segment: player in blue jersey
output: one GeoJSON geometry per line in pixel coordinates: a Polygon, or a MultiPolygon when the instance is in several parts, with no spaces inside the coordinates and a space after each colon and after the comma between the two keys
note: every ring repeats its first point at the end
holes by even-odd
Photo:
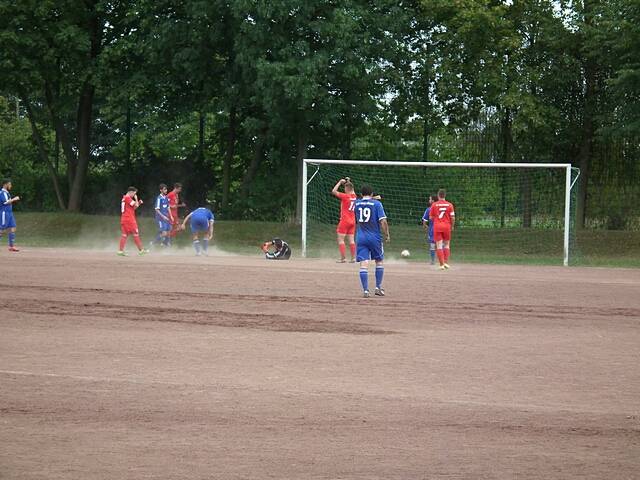
{"type": "Polygon", "coordinates": [[[186,229],[186,223],[190,220],[190,226],[193,237],[193,245],[197,256],[201,255],[201,253],[208,256],[208,248],[209,242],[213,237],[215,217],[212,211],[204,207],[200,207],[189,214],[184,220],[182,224],[182,229],[186,229]],[[199,239],[202,234],[202,240],[199,239]]]}
{"type": "Polygon", "coordinates": [[[437,195],[430,195],[429,200],[429,207],[426,209],[422,218],[422,223],[426,233],[427,241],[429,245],[430,257],[430,261],[431,265],[435,265],[436,248],[436,244],[434,240],[434,222],[430,222],[430,209],[432,204],[437,201],[437,195]]]}
{"type": "Polygon", "coordinates": [[[375,295],[384,297],[385,293],[382,284],[384,272],[383,259],[384,259],[383,236],[386,242],[390,241],[389,229],[385,212],[381,202],[373,197],[373,189],[368,185],[362,185],[361,190],[362,198],[356,200],[354,209],[357,226],[357,234],[356,238],[357,248],[357,260],[360,264],[360,277],[365,299],[370,296],[368,285],[368,268],[370,260],[374,260],[376,264],[375,276],[376,282],[375,295]]]}
{"type": "Polygon", "coordinates": [[[155,238],[151,243],[152,245],[157,244],[164,246],[169,246],[171,240],[170,233],[172,229],[173,218],[170,209],[169,199],[167,197],[167,186],[164,184],[160,184],[159,187],[160,194],[156,197],[155,204],[155,216],[156,224],[158,227],[158,232],[155,238]]]}
{"type": "Polygon", "coordinates": [[[10,179],[6,179],[2,181],[2,188],[0,191],[0,238],[4,232],[8,231],[8,250],[11,252],[17,252],[20,250],[15,247],[16,223],[13,215],[12,204],[20,200],[19,196],[11,197],[10,192],[12,188],[12,183],[10,179]]]}

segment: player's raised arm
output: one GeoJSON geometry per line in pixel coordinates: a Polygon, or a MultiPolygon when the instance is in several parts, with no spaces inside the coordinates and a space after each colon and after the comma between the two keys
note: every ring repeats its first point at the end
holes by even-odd
{"type": "Polygon", "coordinates": [[[336,183],[331,192],[333,196],[339,197],[340,192],[339,191],[340,186],[344,185],[345,184],[347,180],[343,178],[336,183]]]}

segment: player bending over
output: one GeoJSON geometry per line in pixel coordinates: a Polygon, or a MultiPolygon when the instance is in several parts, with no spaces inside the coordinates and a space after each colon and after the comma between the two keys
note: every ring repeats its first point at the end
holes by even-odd
{"type": "Polygon", "coordinates": [[[287,260],[291,257],[292,251],[288,244],[283,240],[278,238],[274,238],[273,240],[263,243],[262,250],[265,254],[265,258],[269,260],[287,260]],[[275,249],[272,253],[269,248],[273,246],[275,249]]]}
{"type": "Polygon", "coordinates": [[[170,233],[172,229],[173,219],[170,209],[170,204],[167,195],[167,186],[164,184],[160,184],[159,187],[160,194],[157,196],[155,204],[155,217],[158,228],[158,232],[152,245],[157,244],[164,246],[170,246],[171,240],[170,233]]]}
{"type": "Polygon", "coordinates": [[[384,296],[385,294],[382,284],[384,272],[383,259],[384,259],[383,234],[386,242],[390,242],[390,234],[386,216],[382,204],[379,200],[372,198],[372,188],[366,184],[361,187],[362,198],[355,201],[355,216],[357,224],[357,260],[360,264],[360,277],[365,299],[370,296],[368,285],[368,266],[371,259],[376,262],[375,276],[376,282],[375,295],[384,296]]]}
{"type": "Polygon", "coordinates": [[[429,195],[429,206],[425,211],[422,220],[423,227],[425,231],[429,247],[430,257],[430,261],[431,265],[435,264],[436,249],[436,245],[434,239],[434,222],[430,221],[430,217],[429,217],[431,205],[438,200],[436,195],[429,195]]]}
{"type": "Polygon", "coordinates": [[[337,227],[337,239],[340,255],[340,259],[338,263],[346,263],[346,253],[345,238],[349,241],[351,259],[351,263],[355,263],[355,254],[356,246],[354,238],[355,230],[355,223],[354,206],[357,195],[355,194],[353,185],[348,177],[339,180],[334,187],[331,193],[341,201],[341,205],[340,220],[337,227]],[[338,191],[340,186],[344,186],[344,193],[338,191]]]}
{"type": "Polygon", "coordinates": [[[169,235],[172,238],[174,238],[180,230],[181,223],[179,217],[179,208],[187,206],[183,203],[180,203],[180,199],[179,196],[182,190],[182,183],[175,183],[172,191],[167,194],[167,198],[169,202],[170,210],[173,221],[172,224],[172,229],[169,235]]]}
{"type": "Polygon", "coordinates": [[[133,235],[134,242],[138,250],[139,255],[145,255],[148,251],[144,249],[140,237],[136,217],[136,211],[144,201],[138,199],[136,187],[129,187],[127,192],[123,197],[121,201],[121,237],[119,247],[118,255],[123,256],[127,256],[124,250],[129,235],[133,235]]]}
{"type": "Polygon", "coordinates": [[[208,255],[208,248],[210,240],[213,238],[215,217],[212,211],[204,207],[200,207],[193,211],[186,217],[182,223],[181,228],[186,229],[186,223],[190,220],[190,227],[192,234],[193,242],[193,246],[196,252],[196,256],[200,256],[201,254],[208,255]],[[202,241],[200,238],[202,235],[202,241]]]}
{"type": "Polygon", "coordinates": [[[429,215],[434,227],[434,239],[436,242],[436,249],[441,271],[449,268],[448,262],[450,255],[450,247],[451,233],[454,227],[455,221],[454,205],[445,200],[446,193],[444,189],[438,190],[438,200],[431,205],[429,215]]]}
{"type": "Polygon", "coordinates": [[[19,252],[19,249],[15,247],[16,228],[16,224],[12,209],[12,204],[20,200],[20,196],[11,197],[10,193],[9,193],[12,188],[12,183],[10,179],[4,179],[2,182],[2,188],[0,191],[0,238],[4,232],[8,230],[8,250],[11,252],[19,252]]]}

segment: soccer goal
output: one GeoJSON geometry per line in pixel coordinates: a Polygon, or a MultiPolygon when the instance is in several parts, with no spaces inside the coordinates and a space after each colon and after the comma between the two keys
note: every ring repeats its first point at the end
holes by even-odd
{"type": "Polygon", "coordinates": [[[368,184],[381,196],[391,229],[391,243],[384,246],[387,258],[399,257],[402,250],[410,250],[412,259],[427,260],[429,248],[421,220],[430,196],[442,188],[446,189],[448,201],[454,204],[456,211],[456,224],[452,240],[452,261],[495,263],[569,264],[570,255],[574,256],[574,238],[575,184],[580,172],[569,164],[416,162],[305,159],[303,163],[302,234],[302,256],[330,256],[336,254],[335,228],[339,218],[340,202],[330,194],[338,179],[350,177],[358,191],[361,184],[368,184]]]}

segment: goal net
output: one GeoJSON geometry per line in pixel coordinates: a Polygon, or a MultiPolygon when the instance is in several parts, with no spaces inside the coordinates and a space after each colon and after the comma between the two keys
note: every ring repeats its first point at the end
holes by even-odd
{"type": "Polygon", "coordinates": [[[312,257],[337,255],[335,228],[339,219],[340,202],[330,192],[340,178],[350,177],[358,193],[361,184],[369,184],[381,197],[390,225],[391,243],[385,246],[386,258],[397,258],[405,248],[411,252],[411,260],[426,261],[429,257],[429,247],[421,220],[430,196],[442,188],[446,189],[447,200],[455,204],[456,222],[451,244],[452,262],[567,264],[574,253],[574,184],[580,171],[567,164],[528,164],[377,162],[342,160],[321,160],[305,159],[304,166],[302,240],[303,254],[312,257]]]}

